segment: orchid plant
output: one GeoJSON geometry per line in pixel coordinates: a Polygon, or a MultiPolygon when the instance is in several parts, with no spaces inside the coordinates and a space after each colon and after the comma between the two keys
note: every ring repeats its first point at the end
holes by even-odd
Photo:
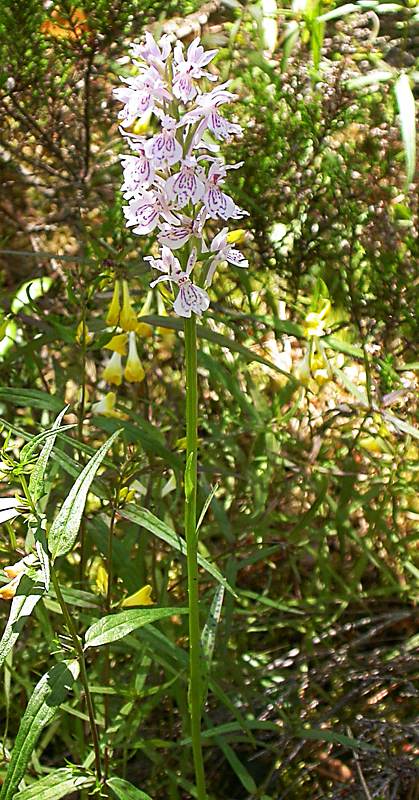
{"type": "Polygon", "coordinates": [[[149,284],[152,288],[167,281],[175,292],[173,310],[184,322],[186,378],[186,421],[185,530],[188,582],[189,636],[189,699],[191,736],[194,761],[197,799],[207,799],[201,737],[201,724],[203,689],[202,678],[196,519],[197,495],[198,404],[196,319],[211,305],[208,293],[218,266],[224,262],[243,268],[248,266],[247,260],[235,246],[237,231],[230,235],[224,223],[229,219],[240,220],[246,213],[223,189],[228,170],[240,168],[241,164],[225,164],[219,153],[219,142],[241,134],[241,126],[228,120],[220,113],[223,106],[234,101],[237,96],[229,90],[229,81],[207,91],[208,82],[217,82],[217,76],[207,68],[217,54],[216,50],[205,51],[197,37],[186,50],[179,40],[173,47],[167,34],[157,43],[150,33],[146,33],[144,42],[131,46],[136,75],[121,79],[124,85],[115,89],[114,94],[124,105],[119,112],[121,131],[132,153],[121,156],[124,175],[122,191],[126,204],[123,209],[127,226],[138,236],[156,233],[156,251],[145,258],[159,275],[149,284]],[[149,136],[133,134],[132,125],[144,114],[150,115],[156,130],[149,136]],[[219,219],[223,226],[218,232],[213,229],[219,219]]]}
{"type": "Polygon", "coordinates": [[[189,46],[186,53],[180,41],[173,48],[167,34],[157,44],[152,35],[147,33],[143,44],[132,46],[133,62],[139,72],[135,76],[121,79],[125,85],[114,90],[115,96],[124,104],[119,113],[121,131],[133,154],[122,155],[124,178],[122,186],[123,197],[128,202],[123,208],[127,226],[137,235],[146,235],[156,231],[160,254],[146,257],[152,267],[162,273],[150,286],[154,286],[161,281],[167,281],[178,290],[173,308],[178,316],[189,318],[192,313],[199,316],[208,309],[210,301],[206,289],[210,286],[217,266],[226,261],[238,267],[248,267],[248,262],[239,250],[229,244],[227,227],[211,238],[206,226],[216,220],[240,219],[246,214],[222,188],[229,169],[238,169],[242,164],[226,165],[219,155],[217,142],[241,134],[241,127],[220,115],[220,107],[237,99],[237,95],[228,90],[229,81],[204,93],[199,83],[203,80],[216,82],[218,77],[204,68],[215,58],[216,50],[205,52],[197,37],[189,46]],[[151,113],[158,128],[150,137],[135,135],[129,131],[136,119],[146,113],[151,113]],[[199,265],[201,279],[191,280],[199,265]]]}

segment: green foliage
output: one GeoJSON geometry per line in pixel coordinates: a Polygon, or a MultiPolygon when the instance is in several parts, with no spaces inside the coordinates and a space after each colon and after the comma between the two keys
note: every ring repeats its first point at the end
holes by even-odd
{"type": "Polygon", "coordinates": [[[64,700],[78,674],[78,667],[77,662],[67,662],[63,661],[50,669],[41,679],[36,686],[22,719],[16,739],[14,748],[0,795],[1,800],[10,800],[16,796],[16,791],[24,774],[36,743],[44,727],[49,723],[64,700]]]}

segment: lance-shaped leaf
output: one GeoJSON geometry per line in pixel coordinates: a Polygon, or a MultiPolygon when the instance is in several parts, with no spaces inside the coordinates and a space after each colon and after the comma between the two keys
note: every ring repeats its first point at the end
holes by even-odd
{"type": "Polygon", "coordinates": [[[27,618],[30,616],[36,604],[45,593],[45,586],[42,580],[42,574],[40,571],[34,579],[27,575],[23,575],[20,580],[15,596],[12,600],[9,617],[0,642],[0,668],[2,667],[7,656],[13,647],[18,638],[27,618]]]}
{"type": "Polygon", "coordinates": [[[132,784],[125,780],[115,777],[108,780],[107,784],[112,790],[118,800],[151,800],[149,795],[133,786],[132,784]]]}
{"type": "Polygon", "coordinates": [[[133,609],[110,615],[104,617],[95,623],[87,630],[85,638],[85,649],[111,643],[123,638],[139,628],[167,617],[187,613],[188,608],[181,608],[174,607],[170,608],[157,608],[133,609]]]}
{"type": "Polygon", "coordinates": [[[28,525],[28,536],[26,542],[27,547],[31,549],[35,549],[40,562],[42,583],[43,581],[46,593],[48,592],[50,583],[50,568],[46,534],[47,521],[45,515],[36,516],[32,515],[29,520],[28,525]]]}
{"type": "Polygon", "coordinates": [[[0,796],[0,800],[13,800],[16,796],[18,786],[23,777],[37,741],[43,729],[53,718],[59,706],[63,703],[77,676],[79,669],[77,661],[64,661],[53,666],[40,680],[36,686],[22,718],[0,796]]]}
{"type": "MultiPolygon", "coordinates": [[[[48,461],[55,443],[57,434],[60,428],[62,419],[68,408],[67,405],[60,413],[56,419],[50,431],[45,432],[47,439],[32,472],[30,477],[29,488],[31,497],[34,503],[37,503],[44,491],[44,477],[48,461]]],[[[30,447],[34,440],[24,447],[30,447]]],[[[69,426],[64,426],[60,430],[64,430],[69,426]]]]}
{"type": "Polygon", "coordinates": [[[416,122],[415,99],[410,84],[409,78],[404,72],[397,80],[394,87],[400,119],[400,124],[405,153],[406,169],[406,184],[411,183],[414,177],[416,164],[416,122]]]}
{"type": "Polygon", "coordinates": [[[203,691],[202,704],[206,702],[209,678],[214,651],[217,627],[220,621],[222,608],[224,597],[224,587],[220,584],[216,590],[210,609],[209,614],[201,635],[202,658],[203,662],[202,666],[203,670],[202,691],[203,691]]]}
{"type": "Polygon", "coordinates": [[[95,782],[94,776],[85,774],[81,774],[70,768],[60,768],[22,790],[15,796],[15,800],[59,800],[69,795],[73,795],[75,791],[92,786],[95,782]]]}
{"type": "Polygon", "coordinates": [[[51,526],[48,539],[48,545],[53,561],[59,556],[68,553],[73,547],[77,537],[88,493],[95,476],[109,448],[120,433],[119,429],[106,441],[92,458],[80,474],[64,502],[58,515],[51,526]]]}

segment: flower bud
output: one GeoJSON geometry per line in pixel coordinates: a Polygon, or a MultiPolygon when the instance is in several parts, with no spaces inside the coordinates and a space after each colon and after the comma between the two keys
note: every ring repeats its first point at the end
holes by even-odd
{"type": "Polygon", "coordinates": [[[119,319],[121,311],[119,297],[120,290],[118,281],[116,281],[114,287],[113,295],[106,319],[107,325],[111,326],[115,326],[119,323],[119,319]]]}
{"type": "Polygon", "coordinates": [[[125,279],[122,283],[122,296],[123,298],[122,307],[119,324],[124,331],[135,331],[137,324],[137,317],[131,305],[131,300],[127,281],[125,279]]]}

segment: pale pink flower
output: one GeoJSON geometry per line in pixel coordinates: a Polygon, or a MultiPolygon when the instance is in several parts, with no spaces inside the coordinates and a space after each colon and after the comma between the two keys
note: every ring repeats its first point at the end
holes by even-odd
{"type": "Polygon", "coordinates": [[[209,218],[220,218],[226,220],[230,218],[238,219],[247,213],[235,204],[231,197],[223,192],[219,185],[223,183],[228,169],[235,169],[240,167],[243,162],[233,165],[225,165],[221,159],[214,159],[209,169],[205,193],[202,200],[209,218]]]}
{"type": "Polygon", "coordinates": [[[150,32],[145,32],[145,43],[141,44],[131,44],[131,51],[134,58],[140,58],[148,64],[152,65],[158,69],[163,70],[165,66],[165,62],[171,50],[170,38],[168,34],[163,35],[157,44],[154,38],[150,32]]]}
{"type": "Polygon", "coordinates": [[[115,88],[113,92],[114,96],[124,104],[124,108],[119,111],[118,115],[121,120],[124,127],[128,127],[139,117],[149,110],[154,110],[157,102],[161,104],[163,100],[171,100],[170,94],[167,90],[158,72],[154,67],[150,67],[143,74],[132,78],[121,79],[127,86],[115,88]]]}
{"type": "Polygon", "coordinates": [[[205,185],[202,179],[205,174],[204,170],[198,164],[194,157],[188,157],[182,162],[180,172],[170,177],[166,182],[166,192],[169,200],[175,200],[180,209],[190,202],[195,205],[201,199],[205,191],[205,185]]]}
{"type": "Polygon", "coordinates": [[[167,166],[171,166],[181,160],[183,153],[182,145],[176,140],[176,121],[171,117],[167,115],[163,115],[161,121],[162,131],[154,136],[145,143],[145,154],[153,163],[156,168],[163,168],[167,166]]]}
{"type": "Polygon", "coordinates": [[[137,234],[146,234],[152,232],[159,223],[161,215],[170,225],[176,225],[179,220],[171,211],[164,194],[158,186],[155,189],[143,191],[134,199],[129,202],[128,206],[123,207],[124,214],[126,218],[128,227],[133,227],[133,232],[137,234]]]}
{"type": "Polygon", "coordinates": [[[229,243],[227,239],[228,229],[226,226],[215,236],[211,243],[210,252],[216,255],[210,260],[210,265],[205,282],[205,286],[210,286],[216,269],[219,263],[226,261],[235,266],[246,268],[248,267],[248,260],[244,257],[242,253],[229,243]]]}
{"type": "Polygon", "coordinates": [[[204,208],[195,219],[182,215],[178,224],[174,225],[170,224],[163,224],[157,238],[160,244],[167,246],[174,250],[178,249],[184,246],[189,240],[193,236],[201,239],[203,229],[206,219],[206,212],[204,208]]]}
{"type": "Polygon", "coordinates": [[[221,116],[218,111],[219,106],[232,101],[238,97],[224,88],[229,85],[229,81],[215,88],[210,92],[199,95],[196,100],[197,106],[193,109],[185,114],[181,123],[190,125],[195,122],[200,121],[193,140],[193,147],[196,147],[204,132],[208,128],[218,140],[227,139],[232,135],[239,135],[243,132],[240,125],[230,122],[221,116]]]}
{"type": "Polygon", "coordinates": [[[187,51],[186,60],[183,53],[183,45],[179,40],[176,44],[174,50],[174,63],[173,94],[179,99],[186,103],[194,99],[198,93],[194,81],[206,76],[210,80],[217,80],[217,77],[203,69],[214,57],[218,51],[216,50],[205,52],[203,47],[199,43],[201,38],[197,37],[189,46],[187,51]]]}
{"type": "Polygon", "coordinates": [[[208,295],[205,290],[197,286],[191,281],[190,276],[196,262],[196,249],[192,251],[187,264],[186,271],[182,270],[179,260],[173,254],[169,248],[163,246],[161,259],[146,257],[153,267],[164,273],[150,284],[151,288],[163,281],[168,281],[178,286],[179,290],[173,305],[173,309],[179,316],[189,318],[191,317],[192,312],[199,316],[208,309],[210,301],[208,295]]]}
{"type": "Polygon", "coordinates": [[[139,156],[125,155],[121,157],[121,161],[124,172],[124,181],[121,188],[125,199],[129,199],[136,196],[138,192],[151,186],[155,178],[155,171],[150,160],[145,157],[144,152],[139,151],[139,156]]]}

